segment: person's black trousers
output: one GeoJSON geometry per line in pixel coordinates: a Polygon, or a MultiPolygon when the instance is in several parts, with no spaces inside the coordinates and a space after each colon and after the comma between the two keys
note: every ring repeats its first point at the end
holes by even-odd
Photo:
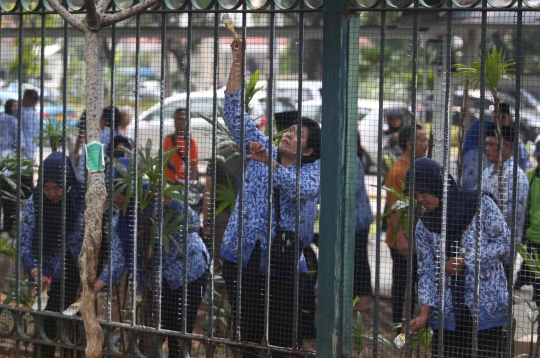
{"type": "MultiPolygon", "coordinates": [[[[65,288],[64,303],[62,308],[60,307],[61,295],[61,283],[53,281],[49,290],[48,295],[49,296],[45,310],[58,313],[58,312],[62,312],[77,300],[77,296],[79,283],[79,273],[70,253],[65,254],[65,271],[66,275],[65,280],[65,288]]],[[[54,358],[56,349],[54,346],[44,345],[36,345],[34,348],[34,355],[39,358],[54,358]]],[[[54,340],[57,338],[57,325],[54,318],[50,317],[46,317],[44,320],[44,331],[49,339],[54,340]]],[[[77,352],[77,356],[83,357],[83,352],[77,352]]]]}
{"type": "MultiPolygon", "coordinates": [[[[259,273],[260,251],[260,244],[257,243],[247,267],[242,269],[240,330],[241,340],[261,344],[264,332],[264,306],[266,298],[264,287],[265,275],[259,273]]],[[[270,285],[269,343],[275,346],[292,348],[293,321],[293,314],[294,274],[279,274],[270,276],[270,285]]],[[[231,305],[233,318],[233,331],[236,331],[237,296],[238,290],[237,272],[238,268],[236,263],[226,260],[223,265],[224,277],[227,289],[229,301],[231,305]]],[[[243,353],[243,357],[258,357],[256,350],[246,349],[243,353]]],[[[285,355],[273,353],[272,357],[280,357],[285,355]]],[[[299,335],[298,340],[300,346],[301,339],[299,335]]]]}
{"type": "MultiPolygon", "coordinates": [[[[464,318],[457,323],[456,330],[443,330],[443,337],[444,357],[449,358],[463,358],[472,357],[473,327],[473,319],[468,313],[464,318]]],[[[505,349],[505,335],[502,327],[492,328],[478,331],[478,345],[477,358],[500,358],[505,349]]],[[[432,358],[439,357],[438,348],[439,330],[434,328],[432,342],[432,358]]]]}
{"type": "MultiPolygon", "coordinates": [[[[390,248],[391,256],[393,262],[392,273],[392,286],[391,290],[392,312],[393,323],[395,324],[402,323],[404,312],[404,306],[406,299],[407,271],[407,258],[401,255],[394,249],[390,248]]],[[[417,301],[417,292],[416,287],[418,280],[417,256],[413,254],[412,279],[412,295],[411,293],[412,300],[411,307],[414,308],[414,306],[417,301]]],[[[412,308],[410,312],[414,312],[412,308]]],[[[401,331],[401,328],[396,331],[401,331]]]]}
{"type": "MultiPolygon", "coordinates": [[[[161,309],[162,327],[168,330],[182,332],[183,328],[182,320],[183,300],[183,287],[172,290],[164,278],[162,284],[162,294],[161,309]]],[[[206,289],[208,272],[205,272],[202,276],[187,285],[187,321],[186,323],[187,333],[192,333],[195,323],[197,317],[197,313],[206,289]]],[[[180,357],[180,341],[176,338],[168,337],[169,358],[173,358],[180,357]]]]}
{"type": "Polygon", "coordinates": [[[371,272],[369,264],[368,254],[367,250],[368,242],[369,228],[367,229],[355,232],[355,244],[354,267],[354,274],[353,297],[359,296],[372,295],[371,276],[371,272]]]}

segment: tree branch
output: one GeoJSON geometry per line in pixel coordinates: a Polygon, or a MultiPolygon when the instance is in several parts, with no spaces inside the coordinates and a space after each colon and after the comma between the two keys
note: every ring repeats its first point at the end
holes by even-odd
{"type": "Polygon", "coordinates": [[[79,19],[75,17],[64,7],[60,4],[58,0],[49,0],[49,3],[54,10],[67,22],[74,28],[84,33],[85,27],[83,23],[80,19],[79,19]]]}
{"type": "Polygon", "coordinates": [[[144,2],[138,4],[130,8],[117,13],[112,14],[108,14],[103,17],[102,24],[104,26],[108,26],[118,22],[126,19],[143,11],[157,3],[160,0],[144,0],[144,2]]]}
{"type": "Polygon", "coordinates": [[[97,4],[97,11],[101,14],[105,13],[105,12],[109,5],[111,0],[99,0],[97,4]]]}
{"type": "Polygon", "coordinates": [[[89,29],[96,31],[97,31],[102,27],[101,23],[100,18],[102,14],[97,12],[96,7],[94,0],[85,0],[86,18],[86,23],[89,29]]]}

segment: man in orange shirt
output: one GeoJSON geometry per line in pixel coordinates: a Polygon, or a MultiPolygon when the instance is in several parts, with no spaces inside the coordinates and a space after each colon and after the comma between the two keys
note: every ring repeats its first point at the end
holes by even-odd
{"type": "MultiPolygon", "coordinates": [[[[164,152],[173,149],[176,145],[177,149],[177,153],[172,156],[171,161],[171,165],[167,169],[167,177],[168,181],[173,182],[179,179],[181,180],[185,180],[186,174],[186,163],[187,149],[186,144],[187,140],[186,136],[187,132],[187,108],[177,108],[174,114],[174,120],[175,132],[165,138],[163,148],[164,152]]],[[[190,180],[198,180],[198,171],[197,166],[198,150],[196,141],[192,138],[190,138],[189,157],[189,166],[190,172],[189,176],[190,180]]]]}
{"type": "MultiPolygon", "coordinates": [[[[407,276],[407,266],[408,238],[402,227],[397,228],[400,213],[394,213],[388,216],[388,226],[386,234],[386,242],[389,246],[393,263],[392,272],[392,285],[391,294],[393,323],[397,324],[402,322],[406,288],[407,276]]],[[[399,144],[403,152],[390,169],[385,178],[385,186],[396,189],[398,192],[403,193],[403,183],[405,183],[406,173],[410,166],[411,152],[412,151],[413,127],[405,126],[399,132],[399,144]]],[[[420,125],[416,125],[416,143],[414,151],[415,160],[426,155],[427,148],[427,140],[425,132],[420,125]]],[[[386,203],[386,211],[390,210],[398,198],[392,194],[387,194],[386,203]]],[[[416,256],[414,254],[413,263],[413,285],[417,280],[416,256]]],[[[397,330],[401,332],[401,328],[397,330]]]]}

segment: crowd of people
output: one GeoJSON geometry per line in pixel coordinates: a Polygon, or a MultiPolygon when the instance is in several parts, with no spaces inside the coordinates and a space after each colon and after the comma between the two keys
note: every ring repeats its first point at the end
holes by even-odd
{"type": "MultiPolygon", "coordinates": [[[[100,142],[122,167],[114,166],[107,174],[108,188],[114,191],[115,210],[106,247],[113,259],[104,263],[93,293],[98,294],[127,274],[154,296],[160,291],[162,327],[169,330],[192,332],[211,272],[222,274],[235,339],[249,343],[264,344],[266,323],[268,344],[284,348],[300,348],[304,338],[315,337],[316,285],[310,274],[305,253],[313,242],[320,192],[321,127],[317,122],[294,111],[276,114],[275,122],[282,139],[276,142],[260,131],[242,107],[242,40],[236,39],[231,43],[232,63],[225,92],[223,117],[235,141],[216,148],[221,159],[205,173],[207,190],[201,215],[181,201],[167,196],[153,206],[141,207],[122,183],[123,173],[131,171],[130,108],[104,107],[100,122],[100,142]],[[161,276],[156,280],[144,267],[149,254],[140,234],[145,223],[154,226],[160,220],[187,220],[189,226],[170,235],[173,244],[162,242],[160,261],[151,256],[149,261],[161,266],[161,276]],[[212,218],[210,190],[230,183],[237,201],[212,218]],[[298,327],[294,327],[293,297],[298,297],[298,327]],[[294,273],[300,278],[297,293],[294,273]],[[207,244],[213,235],[215,247],[207,244]]],[[[392,281],[391,296],[392,318],[397,335],[405,329],[404,312],[407,305],[418,314],[409,324],[411,336],[427,326],[433,328],[432,355],[438,357],[438,335],[444,334],[444,352],[446,357],[467,357],[472,355],[473,326],[478,328],[478,357],[502,357],[509,318],[507,285],[514,257],[510,257],[511,242],[525,243],[529,251],[540,249],[540,188],[540,142],[536,143],[533,155],[539,166],[529,171],[529,153],[516,134],[508,105],[501,104],[501,119],[485,120],[484,148],[479,148],[479,121],[474,121],[467,133],[464,147],[465,163],[462,180],[455,180],[440,163],[426,157],[428,142],[422,125],[405,123],[401,113],[387,112],[387,157],[384,184],[404,196],[412,191],[421,208],[412,231],[405,230],[400,211],[386,217],[386,241],[392,260],[392,281]],[[516,177],[512,153],[515,141],[520,155],[516,177]],[[484,155],[484,170],[480,174],[477,161],[484,155]],[[407,282],[414,287],[407,300],[407,282]],[[444,297],[444,308],[440,307],[440,296],[444,297]],[[479,293],[475,309],[475,290],[479,293]],[[406,271],[412,267],[410,280],[406,271]],[[476,272],[481,279],[476,285],[476,272]]],[[[78,299],[79,279],[77,265],[83,237],[85,158],[84,149],[86,119],[82,115],[73,163],[61,152],[53,152],[40,163],[41,169],[36,188],[30,179],[21,218],[20,256],[30,279],[49,295],[44,310],[61,312],[78,299]]],[[[368,255],[368,238],[374,218],[366,188],[365,171],[361,162],[361,132],[357,139],[354,249],[354,311],[365,312],[373,308],[373,293],[368,255]]],[[[187,136],[189,108],[178,108],[174,114],[174,132],[164,138],[163,152],[174,150],[170,163],[164,170],[168,183],[199,178],[197,142],[187,136]]],[[[27,90],[22,101],[21,153],[33,162],[37,93],[27,90]]],[[[0,118],[0,149],[3,155],[16,153],[18,132],[17,101],[8,101],[0,118]]],[[[533,284],[533,301],[540,306],[540,280],[523,265],[514,288],[533,284]]],[[[14,225],[15,206],[3,201],[4,228],[14,225]]],[[[181,357],[181,340],[168,337],[169,357],[181,357]]],[[[53,340],[58,333],[53,318],[44,319],[44,333],[53,340]]],[[[55,346],[35,345],[41,357],[55,357],[55,346]]],[[[385,212],[389,212],[399,199],[398,195],[387,194],[385,212]]],[[[154,193],[154,184],[142,180],[142,194],[154,193]]],[[[247,345],[243,357],[258,357],[258,350],[247,345]]],[[[283,353],[272,353],[274,357],[287,356],[283,353]]]]}

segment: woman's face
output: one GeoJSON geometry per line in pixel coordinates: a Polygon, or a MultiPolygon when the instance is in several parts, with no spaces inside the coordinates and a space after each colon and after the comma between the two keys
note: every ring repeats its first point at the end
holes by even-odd
{"type": "Polygon", "coordinates": [[[62,197],[62,190],[60,185],[53,181],[48,181],[44,183],[43,188],[43,192],[46,198],[53,203],[58,203],[61,201],[62,197]]]}
{"type": "MultiPolygon", "coordinates": [[[[297,152],[298,126],[294,124],[288,131],[283,134],[282,140],[279,146],[279,150],[281,155],[292,156],[296,156],[297,152]]],[[[305,127],[301,127],[302,132],[301,135],[302,139],[301,146],[303,156],[309,156],[313,151],[313,149],[307,147],[307,143],[309,136],[309,129],[305,127]]]]}
{"type": "Polygon", "coordinates": [[[416,198],[422,206],[426,208],[426,210],[433,211],[437,209],[439,205],[440,201],[437,197],[430,194],[426,192],[419,190],[415,190],[415,194],[416,198]]]}
{"type": "Polygon", "coordinates": [[[113,200],[114,205],[121,209],[125,208],[124,207],[125,196],[124,194],[120,194],[113,200]]]}
{"type": "Polygon", "coordinates": [[[402,118],[399,116],[395,115],[390,117],[388,123],[389,121],[389,126],[395,128],[400,128],[402,124],[402,118]]]}

